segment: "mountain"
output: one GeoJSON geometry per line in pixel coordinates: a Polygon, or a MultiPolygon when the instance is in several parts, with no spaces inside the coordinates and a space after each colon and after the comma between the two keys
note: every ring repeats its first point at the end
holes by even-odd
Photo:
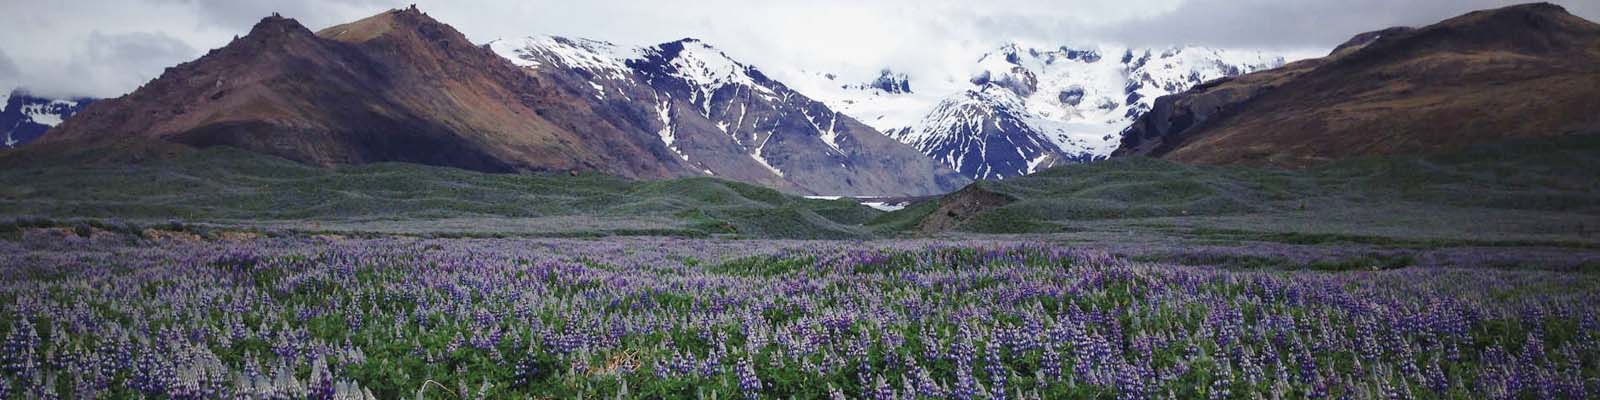
{"type": "Polygon", "coordinates": [[[173,67],[128,95],[95,103],[47,135],[40,144],[63,142],[114,143],[138,138],[199,147],[226,145],[322,166],[390,161],[422,163],[496,172],[547,170],[601,171],[628,177],[653,178],[677,176],[670,154],[652,151],[648,143],[595,117],[586,105],[532,79],[490,52],[472,44],[458,32],[413,8],[391,11],[314,33],[293,20],[276,15],[262,19],[248,34],[195,60],[173,67]],[[584,126],[582,135],[570,128],[584,126]]]}
{"type": "Polygon", "coordinates": [[[1529,4],[1474,12],[1421,28],[1394,28],[1358,35],[1325,57],[1297,62],[1275,69],[1210,82],[1183,93],[1158,99],[1152,109],[1124,132],[1118,155],[1140,154],[1189,163],[1270,165],[1284,167],[1305,167],[1352,156],[1435,152],[1503,139],[1600,132],[1600,48],[1600,25],[1572,15],[1558,5],[1529,4]]]}
{"type": "Polygon", "coordinates": [[[626,78],[647,85],[613,97],[594,91],[607,77],[591,77],[583,69],[541,69],[538,73],[508,61],[486,46],[473,45],[460,32],[411,7],[312,32],[294,20],[275,15],[261,20],[248,34],[193,61],[176,66],[124,97],[97,102],[49,133],[37,147],[39,152],[104,147],[107,154],[157,145],[200,148],[225,145],[315,165],[328,166],[393,161],[456,167],[485,172],[563,171],[604,173],[628,178],[649,179],[711,175],[767,185],[799,194],[912,195],[939,193],[965,182],[915,151],[795,93],[741,64],[682,64],[726,62],[684,42],[659,46],[647,57],[632,60],[639,68],[626,78]],[[750,115],[743,125],[733,124],[732,110],[750,115]],[[709,131],[726,139],[710,139],[709,131]]]}
{"type": "Polygon", "coordinates": [[[830,195],[910,195],[948,192],[967,181],[912,149],[855,120],[797,92],[702,41],[685,39],[642,48],[628,48],[593,40],[534,35],[523,39],[494,41],[487,46],[536,77],[592,99],[612,113],[626,117],[647,134],[654,137],[680,161],[707,175],[763,184],[793,192],[830,195]]]}
{"type": "Polygon", "coordinates": [[[20,88],[7,93],[0,92],[0,148],[14,148],[38,139],[49,129],[59,124],[65,119],[74,115],[95,100],[87,98],[55,99],[40,97],[20,88]]]}
{"type": "Polygon", "coordinates": [[[955,73],[967,77],[952,85],[935,79],[923,81],[887,70],[867,84],[842,83],[832,74],[796,74],[812,78],[806,88],[831,106],[866,122],[973,179],[1000,179],[1022,175],[1055,165],[1089,161],[1107,156],[1117,147],[1116,134],[1151,106],[1154,99],[1213,79],[1280,66],[1284,59],[1263,53],[1192,47],[1150,49],[1097,46],[1036,47],[1012,43],[980,56],[975,64],[955,73]]]}

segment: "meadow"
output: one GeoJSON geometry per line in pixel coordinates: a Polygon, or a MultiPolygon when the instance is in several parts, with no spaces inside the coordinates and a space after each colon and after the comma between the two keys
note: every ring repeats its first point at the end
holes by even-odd
{"type": "Polygon", "coordinates": [[[578,239],[264,238],[245,241],[142,240],[32,234],[0,243],[0,372],[0,398],[238,398],[242,399],[701,398],[1027,399],[1032,398],[1590,398],[1600,396],[1600,256],[1583,250],[1519,248],[1392,249],[1276,244],[1245,246],[1079,246],[1039,242],[908,240],[862,242],[648,238],[578,239]]]}

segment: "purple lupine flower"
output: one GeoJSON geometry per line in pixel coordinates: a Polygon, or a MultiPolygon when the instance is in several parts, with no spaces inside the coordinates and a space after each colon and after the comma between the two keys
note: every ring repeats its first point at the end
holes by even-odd
{"type": "Polygon", "coordinates": [[[335,383],[326,363],[325,359],[319,356],[312,361],[311,373],[308,378],[309,384],[308,390],[311,398],[322,400],[330,400],[334,398],[335,390],[335,383]]]}
{"type": "Polygon", "coordinates": [[[990,399],[997,400],[1004,400],[1007,396],[1006,389],[1008,371],[1003,364],[999,352],[999,347],[995,346],[990,346],[992,347],[985,355],[985,369],[989,376],[991,382],[989,386],[991,391],[989,395],[990,399]]]}
{"type": "Polygon", "coordinates": [[[1436,394],[1443,395],[1449,388],[1449,382],[1439,364],[1438,358],[1433,358],[1430,361],[1425,372],[1426,386],[1436,394]]]}
{"type": "Polygon", "coordinates": [[[885,378],[881,375],[876,377],[872,386],[868,397],[874,400],[896,400],[898,396],[895,390],[890,386],[885,378]]]}
{"type": "Polygon", "coordinates": [[[971,366],[968,362],[957,359],[956,364],[955,375],[956,373],[955,384],[951,394],[955,399],[962,400],[969,400],[977,398],[978,391],[976,379],[973,376],[971,366]]]}
{"type": "Polygon", "coordinates": [[[3,354],[0,354],[0,370],[14,374],[20,379],[30,379],[36,364],[35,353],[40,340],[32,324],[25,318],[19,318],[14,324],[3,345],[3,354]]]}
{"type": "Polygon", "coordinates": [[[739,386],[743,398],[748,399],[757,399],[762,389],[762,383],[753,368],[748,358],[740,358],[737,364],[736,368],[739,386]]]}
{"type": "Polygon", "coordinates": [[[1211,382],[1208,394],[1208,398],[1214,400],[1227,399],[1231,397],[1231,384],[1226,377],[1219,377],[1211,382]]]}
{"type": "Polygon", "coordinates": [[[1061,380],[1061,359],[1054,345],[1045,345],[1043,353],[1041,357],[1041,372],[1045,378],[1052,382],[1061,380]]]}

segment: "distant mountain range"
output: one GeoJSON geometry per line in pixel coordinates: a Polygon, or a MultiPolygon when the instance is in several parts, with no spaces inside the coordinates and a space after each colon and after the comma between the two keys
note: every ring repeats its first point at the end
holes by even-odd
{"type": "Polygon", "coordinates": [[[691,38],[643,48],[624,48],[606,42],[546,36],[494,41],[487,46],[543,81],[568,89],[576,95],[596,102],[610,112],[630,118],[639,129],[654,137],[683,165],[706,175],[762,184],[794,192],[835,195],[912,194],[938,193],[964,185],[967,180],[867,126],[766,76],[759,69],[739,62],[709,44],[691,38]]]}
{"type": "Polygon", "coordinates": [[[630,52],[628,57],[585,56],[583,60],[551,52],[579,49],[553,40],[520,42],[521,55],[508,53],[518,66],[489,49],[514,52],[509,43],[476,46],[454,29],[410,7],[312,33],[292,19],[274,16],[261,20],[249,34],[194,61],[177,66],[127,96],[98,103],[51,133],[43,142],[98,142],[136,138],[199,147],[228,145],[319,165],[355,164],[386,161],[412,162],[495,172],[530,171],[592,171],[644,179],[708,175],[762,184],[794,193],[840,195],[923,195],[945,192],[968,182],[908,147],[788,89],[702,43],[682,41],[630,52]]]}
{"type": "Polygon", "coordinates": [[[640,48],[582,39],[538,35],[474,45],[459,32],[412,7],[313,32],[280,15],[262,19],[248,34],[196,60],[179,65],[126,96],[99,101],[42,99],[14,91],[0,114],[9,148],[43,137],[14,156],[68,151],[121,160],[118,154],[229,146],[322,166],[406,161],[490,172],[596,172],[638,179],[709,176],[765,185],[795,194],[867,197],[917,196],[949,192],[973,180],[1012,178],[1065,164],[1093,161],[1116,155],[1146,155],[1193,163],[1300,167],[1360,155],[1428,152],[1504,138],[1600,132],[1600,26],[1545,3],[1476,12],[1423,28],[1394,28],[1358,35],[1325,57],[1286,64],[1281,56],[1201,47],[1141,48],[1009,44],[977,56],[966,79],[929,79],[887,69],[860,79],[803,71],[784,83],[704,42],[688,38],[640,48]]]}
{"type": "Polygon", "coordinates": [[[975,65],[950,67],[955,70],[972,72],[970,78],[955,85],[919,84],[917,78],[884,70],[879,78],[864,84],[841,83],[834,73],[796,74],[812,80],[802,84],[818,98],[835,108],[867,123],[973,179],[1000,179],[1028,174],[1055,165],[1090,161],[1107,157],[1117,146],[1119,133],[1163,95],[1180,92],[1206,81],[1281,66],[1284,57],[1259,52],[1237,51],[1190,46],[1154,49],[1107,46],[1064,46],[1042,47],[1011,43],[975,57],[975,65]]]}
{"type": "Polygon", "coordinates": [[[74,115],[94,100],[87,98],[53,99],[37,96],[24,89],[19,88],[8,92],[0,92],[0,148],[14,148],[28,143],[40,137],[49,129],[59,124],[65,119],[74,115]]]}
{"type": "Polygon", "coordinates": [[[1361,155],[1430,153],[1509,138],[1600,133],[1600,25],[1570,14],[1560,6],[1541,3],[1474,12],[1421,28],[1392,28],[1358,35],[1325,57],[1301,61],[1278,68],[1210,82],[1180,94],[1162,98],[1124,133],[1119,155],[1143,154],[1187,163],[1266,165],[1284,167],[1303,167],[1361,155]]]}

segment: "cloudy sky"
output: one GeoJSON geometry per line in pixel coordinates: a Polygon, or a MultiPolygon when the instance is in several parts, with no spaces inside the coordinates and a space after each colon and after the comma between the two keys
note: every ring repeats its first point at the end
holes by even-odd
{"type": "MultiPolygon", "coordinates": [[[[1396,25],[1423,25],[1468,11],[1515,3],[1501,0],[1001,0],[980,1],[926,0],[633,0],[515,0],[449,1],[415,0],[424,11],[464,32],[475,43],[539,33],[583,37],[641,46],[690,36],[706,40],[738,59],[770,69],[798,67],[860,75],[888,67],[917,74],[942,64],[968,62],[985,50],[1009,41],[1043,44],[1103,44],[1159,47],[1186,44],[1271,51],[1296,57],[1322,53],[1356,33],[1396,25]]],[[[409,4],[411,0],[95,0],[55,1],[0,0],[0,86],[24,85],[46,96],[119,96],[158,75],[163,68],[192,59],[248,31],[253,22],[275,11],[296,19],[314,30],[409,4]]],[[[1570,12],[1600,21],[1600,0],[1559,0],[1570,12]]]]}

